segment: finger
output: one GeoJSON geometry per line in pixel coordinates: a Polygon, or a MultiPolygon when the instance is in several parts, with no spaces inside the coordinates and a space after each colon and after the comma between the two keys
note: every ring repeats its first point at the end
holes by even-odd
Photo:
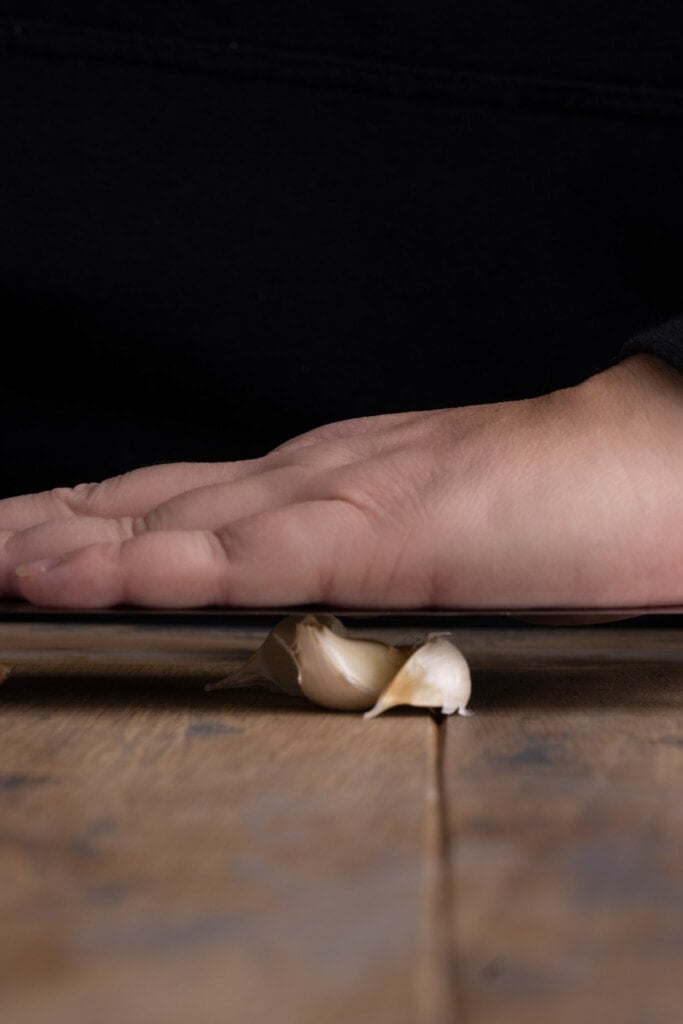
{"type": "Polygon", "coordinates": [[[202,487],[177,496],[162,504],[143,517],[143,521],[136,532],[147,530],[208,529],[216,530],[228,523],[306,499],[322,487],[326,478],[326,474],[314,474],[305,466],[283,466],[228,484],[221,484],[202,487]]]}
{"type": "Polygon", "coordinates": [[[227,523],[288,504],[305,494],[303,482],[311,477],[303,468],[293,467],[274,470],[230,484],[213,485],[194,489],[165,502],[144,516],[120,516],[115,518],[76,516],[52,520],[6,535],[0,559],[0,593],[13,596],[17,595],[16,566],[38,560],[57,557],[92,544],[123,540],[151,531],[181,529],[217,529],[227,523]]]}
{"type": "Polygon", "coordinates": [[[56,557],[94,543],[128,539],[154,530],[195,529],[216,529],[234,521],[304,499],[312,492],[311,483],[316,483],[319,490],[325,478],[324,473],[313,477],[307,468],[294,466],[275,469],[238,481],[196,488],[171,499],[142,516],[122,516],[109,518],[92,516],[75,516],[49,520],[23,530],[7,534],[0,559],[0,588],[7,592],[14,593],[14,569],[17,565],[45,558],[56,557]]]}
{"type": "Polygon", "coordinates": [[[122,540],[133,536],[135,531],[135,520],[129,516],[116,519],[108,519],[100,517],[73,517],[50,520],[24,530],[5,535],[0,562],[0,593],[5,596],[18,596],[19,592],[14,571],[17,565],[38,560],[58,557],[90,544],[122,540]]]}
{"type": "Polygon", "coordinates": [[[162,502],[196,487],[234,480],[255,472],[262,460],[248,460],[243,462],[223,463],[176,463],[141,468],[97,483],[81,484],[74,487],[60,487],[37,493],[12,497],[0,500],[0,530],[22,530],[47,520],[75,516],[101,516],[109,518],[123,515],[136,516],[144,515],[162,502]]]}
{"type": "MultiPolygon", "coordinates": [[[[10,568],[4,567],[0,572],[0,597],[15,596],[17,591],[17,582],[10,568]]],[[[0,531],[0,548],[4,549],[5,545],[13,535],[11,531],[0,531]]]]}
{"type": "MultiPolygon", "coordinates": [[[[35,605],[64,608],[100,608],[123,604],[173,608],[225,605],[249,607],[316,603],[376,607],[386,604],[390,567],[384,563],[376,530],[364,511],[347,502],[335,499],[300,503],[240,521],[219,531],[158,531],[118,543],[92,545],[69,555],[60,563],[41,572],[39,567],[22,567],[18,579],[21,594],[35,605]]],[[[411,604],[425,596],[402,589],[401,604],[411,604]]]]}

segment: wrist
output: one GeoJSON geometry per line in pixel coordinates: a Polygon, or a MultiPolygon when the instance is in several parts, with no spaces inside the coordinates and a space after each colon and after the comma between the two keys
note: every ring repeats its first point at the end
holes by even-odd
{"type": "Polygon", "coordinates": [[[680,424],[683,419],[683,374],[658,356],[648,353],[639,353],[627,357],[610,368],[591,377],[577,386],[576,391],[581,395],[603,402],[606,407],[613,406],[613,412],[620,419],[625,415],[629,416],[642,412],[649,419],[656,419],[660,416],[680,424]]]}

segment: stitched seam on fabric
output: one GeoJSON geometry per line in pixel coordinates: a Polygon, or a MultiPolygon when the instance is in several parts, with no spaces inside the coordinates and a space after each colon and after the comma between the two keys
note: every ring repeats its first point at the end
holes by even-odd
{"type": "Polygon", "coordinates": [[[115,31],[67,27],[0,18],[0,48],[15,52],[59,59],[80,59],[134,65],[152,65],[183,72],[220,73],[235,77],[283,81],[289,84],[391,95],[403,98],[545,110],[631,117],[680,117],[683,113],[683,90],[520,77],[366,61],[358,59],[296,52],[115,31]]]}

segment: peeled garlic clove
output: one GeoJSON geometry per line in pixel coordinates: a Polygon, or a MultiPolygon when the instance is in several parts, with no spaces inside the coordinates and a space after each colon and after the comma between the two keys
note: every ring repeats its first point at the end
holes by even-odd
{"type": "Polygon", "coordinates": [[[464,713],[471,694],[471,678],[467,661],[457,647],[442,636],[437,635],[427,639],[425,643],[415,649],[380,696],[373,708],[365,714],[364,718],[372,718],[394,706],[406,704],[419,707],[440,708],[445,715],[458,711],[464,713]]]}
{"type": "Polygon", "coordinates": [[[363,710],[371,707],[381,692],[394,677],[406,660],[407,653],[380,641],[350,638],[332,630],[322,622],[322,617],[307,616],[295,625],[293,652],[298,669],[298,680],[301,692],[311,700],[323,706],[341,710],[363,710]]]}

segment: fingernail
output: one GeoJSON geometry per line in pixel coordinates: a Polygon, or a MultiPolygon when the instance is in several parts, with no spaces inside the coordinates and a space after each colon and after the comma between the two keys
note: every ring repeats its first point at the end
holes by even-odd
{"type": "Polygon", "coordinates": [[[62,563],[62,558],[58,558],[53,557],[24,564],[17,566],[15,570],[16,575],[21,578],[26,578],[45,573],[62,563]]]}

